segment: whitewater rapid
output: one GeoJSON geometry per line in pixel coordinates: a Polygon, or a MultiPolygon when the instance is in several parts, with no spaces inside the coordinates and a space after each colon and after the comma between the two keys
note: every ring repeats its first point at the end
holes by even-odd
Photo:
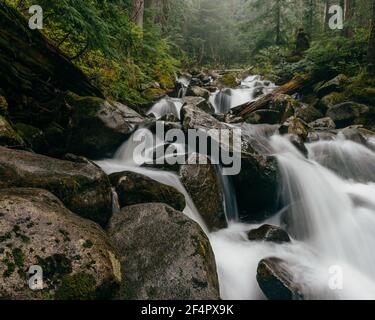
{"type": "MultiPolygon", "coordinates": [[[[191,198],[175,173],[141,167],[134,162],[133,153],[136,145],[131,138],[121,146],[113,158],[96,162],[107,174],[129,170],[143,174],[157,181],[174,187],[185,195],[187,205],[184,213],[199,224],[208,236],[215,255],[222,299],[252,300],[265,298],[257,283],[256,272],[259,261],[268,257],[277,257],[287,261],[294,280],[298,282],[306,299],[375,299],[375,255],[373,251],[375,244],[375,138],[369,138],[367,147],[346,139],[342,135],[331,141],[321,141],[305,144],[309,154],[307,158],[298,151],[286,137],[280,136],[273,126],[256,126],[246,125],[244,133],[258,145],[261,150],[273,155],[277,158],[281,175],[280,192],[283,208],[271,218],[261,223],[252,225],[239,222],[235,191],[228,178],[220,175],[220,167],[217,171],[222,184],[225,201],[226,212],[229,223],[228,228],[213,233],[209,232],[191,198]],[[248,240],[246,232],[265,223],[280,226],[286,230],[292,238],[290,243],[280,244],[248,240]],[[331,282],[332,278],[338,271],[341,276],[342,284],[332,289],[331,282]]],[[[228,105],[232,107],[244,99],[254,98],[255,83],[260,79],[250,77],[245,80],[245,91],[233,91],[228,105]]],[[[162,100],[150,110],[159,118],[168,112],[178,114],[182,105],[178,99],[172,100],[162,100]]],[[[156,141],[156,145],[163,145],[164,141],[156,141]]],[[[211,101],[215,103],[216,92],[211,101]]],[[[219,112],[221,107],[215,106],[219,112]]]]}

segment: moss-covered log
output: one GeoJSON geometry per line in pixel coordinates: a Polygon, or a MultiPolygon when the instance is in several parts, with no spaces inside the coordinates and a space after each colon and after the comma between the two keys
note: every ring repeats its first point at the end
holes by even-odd
{"type": "Polygon", "coordinates": [[[90,83],[84,73],[71,63],[67,57],[59,50],[38,30],[31,30],[28,26],[28,22],[14,9],[1,2],[0,7],[0,85],[9,103],[10,116],[19,117],[20,112],[18,109],[18,116],[14,115],[14,107],[21,108],[20,105],[26,106],[33,105],[34,110],[39,110],[47,115],[56,116],[51,110],[51,106],[56,106],[55,100],[59,92],[63,92],[68,90],[82,96],[98,96],[102,97],[102,93],[90,83]]]}

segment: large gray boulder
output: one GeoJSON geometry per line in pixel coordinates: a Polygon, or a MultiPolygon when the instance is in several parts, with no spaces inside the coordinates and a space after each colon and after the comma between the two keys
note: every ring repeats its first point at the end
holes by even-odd
{"type": "Polygon", "coordinates": [[[335,123],[337,128],[344,128],[351,125],[356,124],[360,124],[362,118],[370,116],[371,108],[365,105],[349,101],[330,107],[327,112],[327,116],[331,118],[335,123]]]}
{"type": "Polygon", "coordinates": [[[205,156],[194,153],[188,158],[188,164],[182,165],[180,169],[180,175],[182,183],[191,196],[195,205],[207,226],[210,230],[215,230],[227,227],[227,224],[224,207],[224,202],[222,188],[215,167],[211,164],[209,159],[205,156]]]}
{"type": "Polygon", "coordinates": [[[214,107],[204,98],[196,96],[186,96],[182,99],[184,104],[195,106],[204,111],[205,112],[210,113],[210,114],[215,112],[214,107]]]}
{"type": "MultiPolygon", "coordinates": [[[[241,141],[241,149],[236,151],[240,152],[241,169],[239,173],[232,176],[237,198],[239,214],[242,219],[248,221],[261,221],[275,212],[277,205],[278,186],[279,172],[276,158],[270,155],[261,152],[255,147],[256,141],[242,134],[241,141]]],[[[205,130],[214,129],[225,129],[233,133],[233,127],[219,121],[216,118],[193,106],[188,105],[181,108],[181,117],[184,130],[193,129],[201,129],[205,130]]],[[[232,150],[231,146],[221,143],[220,147],[226,150],[232,150]]],[[[217,143],[218,140],[217,135],[213,134],[209,137],[217,143]]]]}
{"type": "Polygon", "coordinates": [[[71,299],[78,300],[101,299],[108,299],[113,297],[117,291],[121,280],[120,264],[115,249],[111,246],[107,237],[102,229],[95,223],[77,216],[64,207],[62,203],[53,195],[46,190],[34,189],[15,188],[0,190],[0,210],[1,214],[0,225],[0,299],[71,299]],[[43,289],[34,291],[29,288],[29,280],[31,276],[28,272],[30,267],[35,265],[41,266],[43,274],[43,289]]]}
{"type": "Polygon", "coordinates": [[[126,106],[119,103],[114,103],[95,97],[81,97],[71,93],[65,98],[68,105],[72,110],[70,136],[67,142],[67,152],[83,155],[93,159],[101,158],[114,152],[125,140],[134,129],[138,125],[145,120],[140,115],[126,106]]]}
{"type": "Polygon", "coordinates": [[[123,172],[114,173],[109,176],[112,185],[116,190],[119,197],[120,206],[123,207],[136,204],[147,203],[164,203],[180,211],[184,210],[186,204],[184,195],[173,187],[161,183],[141,174],[128,171],[123,172]]]}
{"type": "Polygon", "coordinates": [[[85,162],[75,162],[60,160],[29,152],[9,149],[0,146],[0,188],[19,187],[23,187],[42,188],[50,191],[61,200],[68,209],[81,216],[92,220],[102,225],[106,225],[112,212],[111,187],[107,176],[99,167],[89,161],[85,162]]]}
{"type": "Polygon", "coordinates": [[[123,208],[120,212],[112,217],[108,230],[110,238],[119,251],[123,277],[119,298],[124,299],[160,300],[169,300],[173,299],[182,300],[216,300],[220,298],[218,280],[214,255],[207,237],[198,224],[190,219],[182,213],[166,205],[154,203],[131,206],[123,208]]]}

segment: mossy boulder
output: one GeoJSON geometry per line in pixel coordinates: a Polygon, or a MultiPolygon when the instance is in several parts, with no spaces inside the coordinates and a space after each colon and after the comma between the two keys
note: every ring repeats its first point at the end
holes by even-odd
{"type": "Polygon", "coordinates": [[[204,88],[197,86],[191,86],[193,87],[189,87],[187,91],[187,95],[190,96],[200,97],[205,99],[208,100],[211,94],[210,91],[204,88]]]}
{"type": "Polygon", "coordinates": [[[225,73],[219,80],[220,84],[225,87],[232,88],[236,87],[239,84],[237,80],[237,75],[234,73],[225,73]]]}
{"type": "Polygon", "coordinates": [[[60,160],[24,151],[8,149],[0,146],[0,188],[19,187],[25,187],[42,188],[50,191],[62,201],[68,209],[81,216],[93,220],[105,226],[112,212],[111,187],[107,176],[101,169],[91,162],[81,163],[60,160]]]}
{"type": "Polygon", "coordinates": [[[226,228],[227,224],[225,213],[224,202],[221,183],[218,177],[215,167],[211,164],[209,159],[205,156],[194,153],[188,158],[187,164],[181,166],[180,171],[180,177],[182,183],[192,198],[195,205],[210,231],[226,228]]]}
{"type": "Polygon", "coordinates": [[[347,99],[343,93],[335,92],[333,92],[321,98],[318,103],[317,107],[322,113],[326,113],[328,109],[335,105],[345,102],[347,99]]]}
{"type": "Polygon", "coordinates": [[[120,206],[123,207],[136,204],[147,203],[153,203],[155,202],[164,203],[180,211],[184,210],[186,205],[184,195],[173,187],[161,183],[141,174],[128,171],[123,172],[114,173],[109,176],[112,186],[115,188],[119,198],[120,206]]]}
{"type": "Polygon", "coordinates": [[[119,298],[124,299],[161,300],[216,300],[220,298],[218,280],[214,255],[207,237],[199,225],[180,212],[166,205],[156,203],[131,206],[124,208],[117,214],[112,217],[108,231],[110,238],[119,251],[122,270],[122,283],[119,298]]]}
{"type": "Polygon", "coordinates": [[[302,292],[300,284],[296,283],[294,280],[293,274],[285,261],[281,260],[282,259],[272,257],[261,260],[258,265],[257,272],[257,279],[259,286],[262,290],[266,297],[271,300],[303,300],[304,296],[302,292]]]}
{"type": "Polygon", "coordinates": [[[335,123],[337,128],[343,128],[355,124],[364,124],[371,121],[375,119],[375,108],[371,107],[365,105],[350,101],[330,107],[327,112],[327,116],[331,118],[335,123]]]}
{"type": "Polygon", "coordinates": [[[184,104],[189,105],[195,106],[199,108],[205,112],[210,113],[208,114],[213,114],[215,111],[214,107],[212,106],[210,102],[209,102],[205,99],[201,97],[193,96],[185,96],[182,100],[184,104]]]}
{"type": "Polygon", "coordinates": [[[279,128],[279,132],[282,134],[290,134],[295,135],[301,138],[301,140],[305,142],[307,139],[309,132],[309,127],[307,123],[301,119],[297,117],[292,117],[282,124],[283,125],[279,128]]]}
{"type": "Polygon", "coordinates": [[[45,150],[47,146],[47,142],[44,135],[43,131],[37,128],[27,124],[21,123],[16,123],[15,127],[20,135],[23,139],[33,151],[38,152],[45,150]]]}
{"type": "Polygon", "coordinates": [[[331,130],[336,128],[336,126],[332,119],[329,117],[324,117],[326,118],[321,118],[309,123],[309,127],[320,130],[331,130]]]}
{"type": "Polygon", "coordinates": [[[166,94],[167,94],[165,90],[160,88],[149,88],[144,91],[143,92],[142,94],[145,99],[150,102],[155,102],[160,99],[166,96],[166,94]]]}
{"type": "Polygon", "coordinates": [[[302,103],[298,101],[289,95],[285,94],[275,94],[277,95],[273,96],[268,107],[269,111],[270,110],[278,111],[280,116],[279,118],[279,122],[283,122],[290,117],[294,115],[297,111],[303,107],[302,103]]]}
{"type": "Polygon", "coordinates": [[[0,116],[6,116],[8,113],[8,104],[5,98],[6,97],[4,97],[0,95],[0,116]]]}
{"type": "Polygon", "coordinates": [[[314,89],[314,93],[319,97],[324,97],[324,96],[333,92],[342,91],[344,88],[345,83],[349,80],[348,79],[345,75],[341,74],[328,81],[317,84],[314,89]]]}
{"type": "Polygon", "coordinates": [[[83,155],[95,159],[110,155],[122,144],[135,128],[139,124],[143,122],[143,118],[133,110],[124,105],[107,101],[96,97],[81,97],[70,92],[66,97],[66,102],[72,110],[72,114],[70,135],[67,146],[67,152],[83,155]]]}
{"type": "Polygon", "coordinates": [[[319,110],[314,107],[310,105],[306,105],[298,109],[295,113],[296,117],[300,118],[301,119],[307,123],[309,123],[321,118],[325,117],[324,116],[319,110]]]}
{"type": "Polygon", "coordinates": [[[24,141],[23,140],[19,134],[15,131],[9,123],[4,117],[0,115],[0,145],[2,146],[15,147],[24,147],[25,145],[24,141]]]}
{"type": "Polygon", "coordinates": [[[251,113],[246,119],[246,123],[253,124],[275,124],[279,123],[281,118],[280,113],[280,112],[276,110],[272,110],[262,109],[261,110],[257,110],[251,113]]]}
{"type": "Polygon", "coordinates": [[[61,299],[65,300],[78,299],[108,299],[113,297],[117,292],[121,278],[120,264],[115,250],[111,245],[104,231],[95,223],[77,216],[64,207],[62,203],[53,195],[46,190],[34,189],[15,188],[0,190],[0,248],[1,252],[0,261],[0,298],[15,299],[61,299]],[[29,286],[29,280],[31,276],[28,272],[30,267],[35,265],[40,266],[43,272],[43,289],[32,291],[29,286]],[[90,246],[84,245],[90,242],[90,246]]]}

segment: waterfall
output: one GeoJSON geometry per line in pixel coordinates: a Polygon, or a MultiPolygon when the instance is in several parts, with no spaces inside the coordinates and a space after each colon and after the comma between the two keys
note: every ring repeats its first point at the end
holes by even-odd
{"type": "Polygon", "coordinates": [[[257,99],[260,95],[268,93],[272,91],[276,87],[275,84],[269,81],[261,80],[261,76],[251,76],[242,81],[240,87],[235,89],[226,88],[217,91],[210,96],[210,102],[214,107],[216,113],[227,113],[231,109],[247,102],[253,101],[257,99]]]}
{"type": "MultiPolygon", "coordinates": [[[[258,224],[239,223],[235,191],[230,177],[222,175],[220,166],[215,166],[223,190],[225,211],[228,222],[228,228],[210,233],[187,191],[182,184],[177,174],[156,169],[147,169],[134,162],[133,153],[137,145],[131,137],[120,147],[113,158],[96,162],[108,174],[128,170],[142,174],[160,182],[174,187],[184,195],[186,200],[186,207],[183,212],[201,226],[208,236],[215,255],[222,299],[266,299],[256,280],[257,267],[260,260],[269,257],[277,257],[286,261],[295,281],[299,284],[306,299],[375,299],[375,256],[372,251],[375,245],[375,138],[369,136],[366,146],[346,139],[341,134],[335,140],[306,143],[307,159],[286,137],[278,134],[277,126],[238,124],[244,136],[251,142],[251,146],[257,151],[277,158],[281,176],[280,183],[280,197],[283,209],[272,217],[258,224]],[[260,226],[267,223],[284,228],[291,236],[291,243],[276,244],[271,242],[251,241],[247,239],[247,232],[260,226]],[[343,287],[336,290],[329,287],[332,266],[341,269],[343,277],[343,287]]],[[[179,114],[179,99],[166,98],[158,102],[150,111],[158,118],[168,113],[179,114]]],[[[242,84],[244,88],[230,90],[230,105],[234,105],[236,90],[247,90],[258,87],[260,79],[256,76],[244,80],[242,84]]],[[[163,147],[165,142],[156,139],[154,148],[163,147]]],[[[273,87],[273,83],[268,83],[269,91],[273,87]]],[[[214,108],[223,107],[223,103],[214,108]]]]}
{"type": "Polygon", "coordinates": [[[151,108],[147,113],[147,115],[151,115],[152,114],[154,115],[156,119],[159,119],[166,115],[171,114],[175,115],[179,120],[180,116],[180,111],[182,107],[183,103],[181,99],[175,98],[165,97],[167,98],[163,98],[156,103],[151,108]]]}
{"type": "MultiPolygon", "coordinates": [[[[319,161],[316,150],[327,142],[319,142],[306,146],[310,151],[308,159],[304,158],[286,137],[275,135],[269,141],[277,157],[282,174],[281,193],[285,208],[278,215],[264,222],[284,227],[292,237],[292,242],[283,245],[248,241],[245,232],[261,225],[248,225],[234,222],[228,228],[209,235],[217,260],[222,299],[260,299],[265,298],[256,282],[256,270],[258,262],[264,258],[274,256],[288,261],[294,277],[300,284],[307,299],[375,299],[375,277],[373,273],[375,262],[373,251],[375,244],[375,184],[371,182],[359,182],[354,178],[347,179],[343,173],[348,166],[340,166],[334,171],[323,166],[319,161]],[[330,270],[331,266],[340,266],[343,276],[343,290],[331,290],[329,286],[330,270]]],[[[367,165],[373,165],[368,159],[374,156],[369,149],[350,141],[338,140],[323,152],[334,157],[333,163],[337,163],[337,148],[344,151],[348,146],[357,153],[355,159],[347,158],[347,153],[341,153],[340,161],[352,168],[351,175],[368,170],[367,165]],[[359,166],[352,166],[357,161],[359,166]],[[365,165],[360,167],[361,160],[365,165]]],[[[370,175],[367,181],[371,181],[370,175]]]]}

